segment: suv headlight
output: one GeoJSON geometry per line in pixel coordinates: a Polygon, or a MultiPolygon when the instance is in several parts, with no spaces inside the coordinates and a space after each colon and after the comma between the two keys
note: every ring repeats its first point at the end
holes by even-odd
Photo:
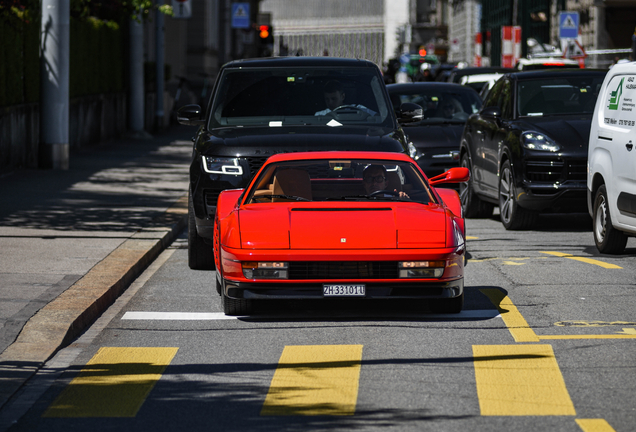
{"type": "Polygon", "coordinates": [[[417,149],[412,142],[409,142],[408,144],[408,148],[409,156],[414,159],[416,160],[419,158],[417,149]]]}
{"type": "Polygon", "coordinates": [[[205,156],[203,159],[203,167],[205,172],[213,174],[223,174],[240,176],[243,175],[243,168],[239,164],[238,158],[229,158],[209,157],[205,156]]]}
{"type": "Polygon", "coordinates": [[[523,147],[532,150],[555,152],[560,151],[560,146],[554,142],[551,138],[547,137],[545,134],[533,131],[526,131],[521,134],[521,140],[523,147]]]}

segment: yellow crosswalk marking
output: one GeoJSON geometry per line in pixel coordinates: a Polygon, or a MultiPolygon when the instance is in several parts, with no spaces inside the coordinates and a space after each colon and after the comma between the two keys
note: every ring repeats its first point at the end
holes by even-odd
{"type": "Polygon", "coordinates": [[[473,349],[475,374],[481,414],[485,416],[537,416],[560,415],[575,415],[575,409],[568,393],[561,373],[550,345],[500,345],[486,346],[474,345],[473,349]]]}
{"type": "Polygon", "coordinates": [[[177,352],[178,348],[130,348],[102,347],[81,371],[63,391],[42,416],[47,417],[134,417],[158,380],[177,352]]]}
{"type": "Polygon", "coordinates": [[[317,345],[315,346],[286,346],[281,356],[260,415],[354,415],[356,406],[363,345],[317,345]]]}
{"type": "Polygon", "coordinates": [[[615,432],[614,428],[613,428],[603,419],[576,419],[576,422],[583,431],[584,432],[615,432]]]}
{"type": "Polygon", "coordinates": [[[567,253],[547,251],[543,251],[542,253],[560,257],[562,257],[582,262],[599,266],[604,268],[611,269],[622,269],[622,267],[616,265],[593,259],[582,257],[578,257],[567,253]]]}
{"type": "Polygon", "coordinates": [[[486,295],[497,308],[500,313],[503,320],[516,342],[539,342],[539,338],[528,324],[511,300],[499,289],[480,289],[481,292],[486,295]]]}

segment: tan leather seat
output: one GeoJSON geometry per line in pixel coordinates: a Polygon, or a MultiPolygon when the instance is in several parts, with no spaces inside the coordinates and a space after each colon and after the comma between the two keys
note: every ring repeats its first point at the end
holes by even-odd
{"type": "Polygon", "coordinates": [[[274,185],[273,192],[274,195],[284,195],[301,197],[310,200],[312,199],[311,182],[309,175],[307,172],[301,169],[290,168],[290,169],[281,170],[275,174],[273,185],[274,185]]]}

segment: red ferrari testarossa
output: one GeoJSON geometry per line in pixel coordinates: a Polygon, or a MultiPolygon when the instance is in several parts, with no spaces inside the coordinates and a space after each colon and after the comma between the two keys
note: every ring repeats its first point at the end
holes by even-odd
{"type": "Polygon", "coordinates": [[[414,161],[406,155],[395,153],[338,151],[277,154],[269,158],[245,189],[225,190],[218,198],[215,225],[214,251],[217,289],[223,298],[224,312],[229,315],[246,315],[251,313],[254,302],[263,299],[320,299],[333,297],[427,299],[433,312],[459,313],[464,303],[463,277],[465,244],[465,229],[459,197],[455,190],[435,187],[440,184],[468,181],[470,174],[466,168],[454,168],[429,180],[414,161]]]}

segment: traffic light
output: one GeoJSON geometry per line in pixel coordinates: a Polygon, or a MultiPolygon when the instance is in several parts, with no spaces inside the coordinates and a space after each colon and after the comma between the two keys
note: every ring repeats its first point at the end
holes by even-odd
{"type": "Polygon", "coordinates": [[[261,24],[256,27],[259,49],[258,49],[260,57],[268,57],[272,55],[273,51],[273,45],[274,41],[273,34],[273,29],[271,25],[267,25],[261,24]]]}
{"type": "Polygon", "coordinates": [[[271,30],[269,25],[260,25],[259,28],[259,37],[261,40],[265,40],[268,39],[271,33],[271,30]]]}

